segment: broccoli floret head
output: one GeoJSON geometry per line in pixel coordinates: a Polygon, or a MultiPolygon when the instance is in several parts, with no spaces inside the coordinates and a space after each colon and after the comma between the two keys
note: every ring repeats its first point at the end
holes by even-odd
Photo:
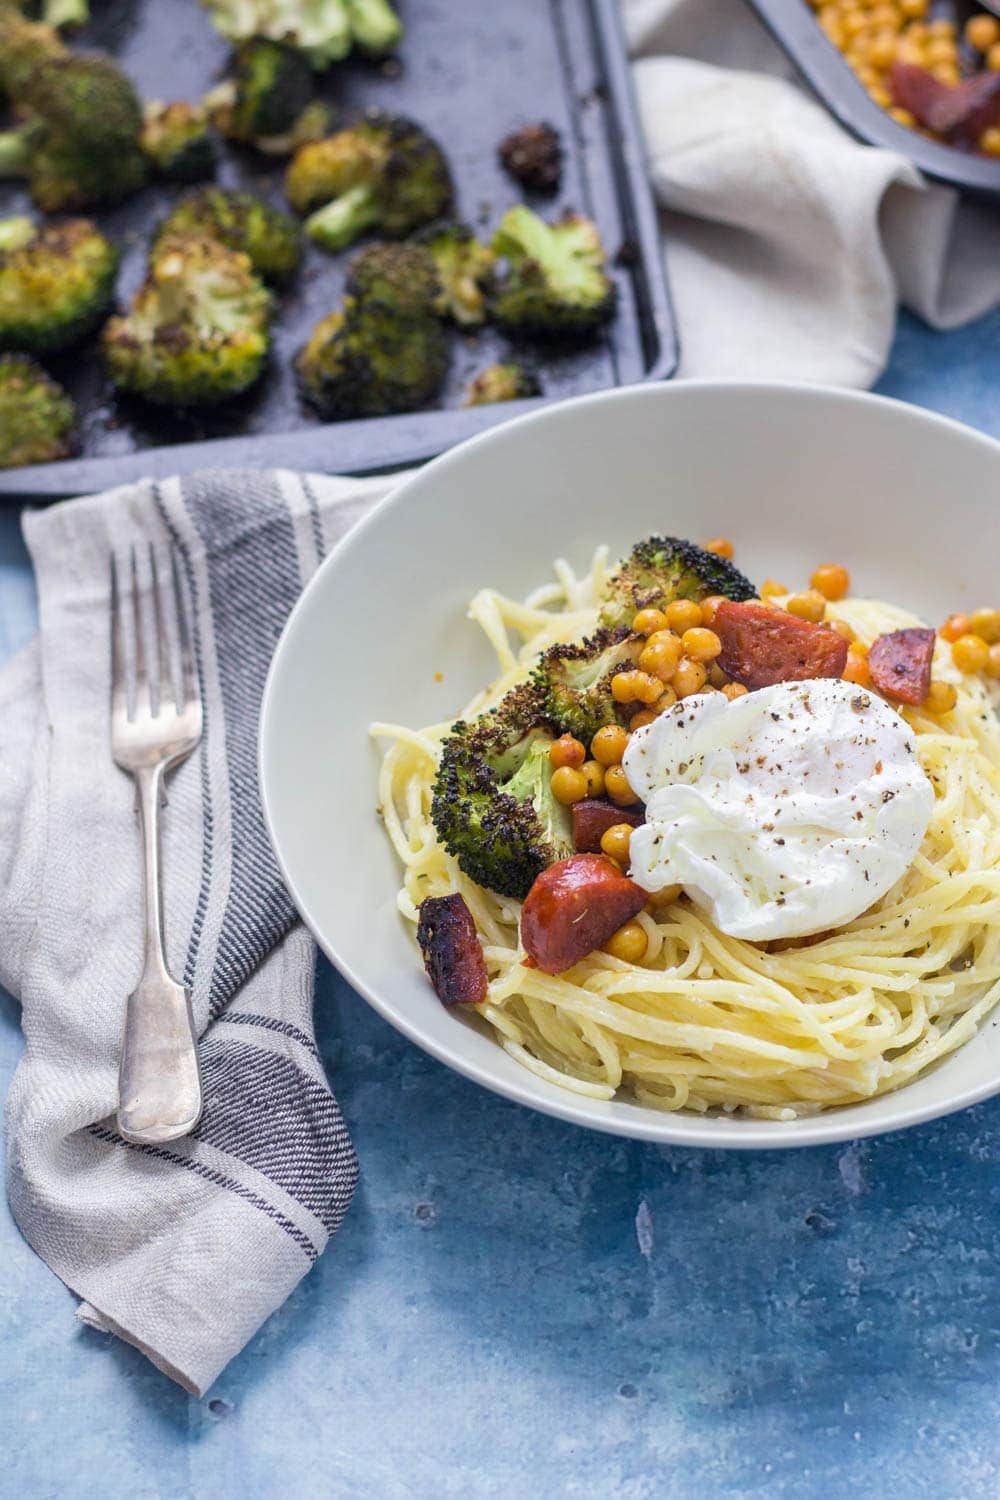
{"type": "Polygon", "coordinates": [[[373,244],[354,258],[341,308],[319,322],[295,365],[304,397],[326,418],[360,417],[413,410],[433,399],[439,393],[448,369],[448,344],[434,305],[440,288],[430,254],[417,245],[373,244]]]}
{"type": "Polygon", "coordinates": [[[28,355],[0,356],[0,469],[56,461],[69,456],[73,450],[72,436],[75,419],[74,405],[64,390],[28,355]]]}
{"type": "Polygon", "coordinates": [[[462,406],[471,407],[534,397],[541,395],[541,387],[537,376],[534,371],[517,362],[499,362],[485,368],[468,385],[462,406]]]}
{"type": "Polygon", "coordinates": [[[209,187],[187,195],[177,203],[158,230],[155,243],[190,235],[215,239],[228,248],[246,255],[256,273],[267,280],[280,283],[293,274],[301,260],[302,244],[299,227],[291,217],[248,192],[209,187]]]}
{"type": "Polygon", "coordinates": [[[205,100],[217,127],[224,136],[237,142],[254,144],[263,139],[286,136],[314,96],[313,71],[301,53],[280,42],[255,38],[239,47],[235,55],[232,76],[210,92],[205,100]]]}
{"type": "Polygon", "coordinates": [[[77,28],[86,24],[90,16],[89,0],[42,0],[39,9],[39,17],[45,24],[54,28],[77,28]]]}
{"type": "Polygon", "coordinates": [[[52,57],[64,57],[70,55],[53,26],[31,22],[14,5],[0,3],[0,92],[15,100],[22,87],[36,70],[52,57]]]}
{"type": "Polygon", "coordinates": [[[361,50],[372,56],[382,56],[395,50],[403,38],[403,25],[389,0],[346,0],[348,15],[353,41],[361,50]]]}
{"type": "Polygon", "coordinates": [[[524,205],[515,206],[505,214],[493,237],[492,250],[506,261],[507,270],[499,285],[492,309],[499,323],[513,331],[553,336],[578,335],[590,332],[612,317],[615,304],[615,287],[606,271],[604,250],[595,223],[579,215],[568,215],[555,224],[548,224],[524,205]]]}
{"type": "Polygon", "coordinates": [[[453,221],[428,226],[418,237],[418,241],[429,250],[435,261],[442,290],[438,309],[441,315],[449,317],[460,326],[474,326],[484,323],[487,313],[487,293],[491,285],[495,257],[490,249],[479,241],[468,226],[453,221]]]}
{"type": "Polygon", "coordinates": [[[613,696],[610,683],[615,673],[633,668],[644,645],[642,639],[633,635],[628,626],[604,627],[583,641],[551,647],[541,656],[532,676],[548,719],[564,733],[570,733],[588,745],[602,725],[614,723],[627,724],[629,716],[613,696]]]}
{"type": "Polygon", "coordinates": [[[97,204],[116,203],[138,189],[147,177],[146,160],[139,146],[143,113],[133,87],[109,57],[68,55],[49,58],[20,83],[13,97],[22,126],[0,140],[0,175],[26,175],[34,201],[46,212],[70,211],[97,204]]]}
{"type": "Polygon", "coordinates": [[[401,117],[373,114],[350,128],[301,149],[290,164],[285,185],[289,200],[300,213],[315,209],[307,221],[307,232],[321,247],[335,253],[372,229],[389,238],[401,238],[446,212],[452,200],[452,184],[447,162],[438,144],[415,123],[401,117]]]}
{"type": "Polygon", "coordinates": [[[496,709],[470,723],[458,721],[443,744],[430,813],[440,841],[472,880],[503,895],[524,899],[541,870],[574,851],[570,813],[552,796],[549,750],[553,737],[545,722],[538,692],[530,682],[511,690],[496,709]]]}
{"type": "Polygon", "coordinates": [[[200,106],[180,101],[168,103],[150,100],[145,106],[143,127],[140,139],[141,148],[156,172],[170,180],[192,182],[213,175],[216,155],[207,111],[200,106]]]}
{"type": "Polygon", "coordinates": [[[0,348],[42,353],[64,349],[84,337],[98,324],[111,302],[119,258],[118,251],[89,221],[80,219],[36,226],[28,217],[0,220],[0,348]]]}
{"type": "Polygon", "coordinates": [[[669,537],[653,537],[638,543],[610,580],[600,614],[602,625],[630,625],[639,610],[649,607],[660,608],[677,599],[700,600],[713,595],[719,595],[742,602],[757,595],[754,586],[731,562],[688,541],[669,537]]]}
{"type": "Polygon", "coordinates": [[[266,38],[285,43],[303,54],[316,70],[324,69],[347,55],[352,45],[352,33],[345,0],[203,0],[218,31],[235,45],[256,38],[266,38]]]}
{"type": "Polygon", "coordinates": [[[160,240],[155,247],[146,281],[138,291],[126,316],[109,319],[103,334],[103,351],[110,378],[119,387],[156,403],[184,407],[215,405],[246,390],[261,374],[269,347],[268,321],[271,299],[252,269],[248,256],[232,251],[214,239],[187,237],[160,240]]]}

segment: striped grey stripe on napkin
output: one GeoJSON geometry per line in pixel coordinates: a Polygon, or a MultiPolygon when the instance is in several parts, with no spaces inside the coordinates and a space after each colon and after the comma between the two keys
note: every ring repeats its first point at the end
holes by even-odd
{"type": "Polygon", "coordinates": [[[256,774],[257,713],[271,656],[294,600],[328,548],[387,488],[389,483],[258,472],[216,472],[130,487],[27,514],[23,524],[39,588],[40,636],[0,676],[0,982],[21,1000],[26,1048],[6,1103],[7,1187],[13,1214],[30,1245],[82,1300],[77,1316],[130,1342],[188,1390],[201,1394],[319,1257],[350,1203],[358,1173],[354,1151],[324,1072],[311,1027],[315,952],[283,887],[262,821],[256,774]],[[109,559],[149,545],[177,550],[193,603],[193,632],[205,714],[203,745],[168,781],[163,847],[166,942],[172,969],[192,990],[204,1075],[205,1113],[193,1137],[161,1146],[126,1145],[114,1129],[118,1054],[125,998],[138,978],[141,951],[140,850],[131,781],[112,764],[109,745],[109,559]]]}

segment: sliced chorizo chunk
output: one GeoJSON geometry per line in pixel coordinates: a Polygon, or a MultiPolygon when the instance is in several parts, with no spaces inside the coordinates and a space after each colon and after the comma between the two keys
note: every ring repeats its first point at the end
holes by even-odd
{"type": "Polygon", "coordinates": [[[422,952],[426,971],[438,997],[447,1005],[482,1003],[487,994],[487,972],[481,943],[470,911],[462,895],[455,892],[447,896],[425,898],[419,909],[417,940],[422,952]]]}
{"type": "Polygon", "coordinates": [[[877,638],[869,650],[868,663],[873,684],[878,691],[907,704],[916,705],[922,704],[928,696],[935,645],[935,630],[928,628],[908,628],[884,634],[877,638]]]}
{"type": "Polygon", "coordinates": [[[599,853],[601,849],[601,838],[608,828],[621,823],[627,823],[634,828],[640,826],[644,820],[644,813],[635,809],[621,808],[607,800],[599,798],[586,798],[572,805],[571,809],[573,841],[575,849],[580,852],[599,853]]]}
{"type": "Polygon", "coordinates": [[[555,863],[538,875],[523,905],[521,919],[521,939],[532,966],[550,974],[562,973],[601,945],[644,907],[649,895],[620,872],[610,861],[600,855],[582,853],[555,863]]]}
{"type": "Polygon", "coordinates": [[[718,663],[728,676],[751,691],[783,682],[841,677],[847,660],[848,644],[836,631],[762,604],[723,600],[715,613],[713,628],[723,644],[718,663]]]}
{"type": "Polygon", "coordinates": [[[975,146],[985,130],[997,124],[1000,119],[1000,75],[995,71],[978,72],[956,85],[945,84],[920,65],[896,60],[891,67],[889,81],[893,104],[911,111],[919,124],[956,145],[975,146]]]}

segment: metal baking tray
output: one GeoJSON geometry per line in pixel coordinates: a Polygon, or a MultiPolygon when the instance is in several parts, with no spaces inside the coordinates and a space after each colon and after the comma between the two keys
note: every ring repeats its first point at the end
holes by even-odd
{"type": "MultiPolygon", "coordinates": [[[[571,348],[524,347],[540,372],[543,399],[460,410],[463,388],[474,374],[513,347],[494,330],[454,338],[452,370],[438,410],[327,424],[301,406],[290,365],[313,325],[338,303],[351,250],[333,259],[311,246],[295,282],[278,305],[270,364],[257,389],[215,413],[183,415],[117,396],[102,375],[96,349],[87,344],[48,364],[81,406],[82,456],[73,460],[0,472],[0,495],[46,498],[97,491],[115,484],[208,466],[280,465],[330,472],[368,472],[422,460],[520,411],[590,390],[670,376],[677,363],[677,340],[616,0],[399,0],[407,32],[397,61],[379,64],[350,59],[325,76],[324,89],[346,123],[371,106],[413,116],[443,143],[454,171],[458,214],[486,235],[522,193],[498,165],[497,144],[517,125],[544,118],[560,129],[566,151],[562,188],[555,199],[527,198],[546,218],[573,207],[597,220],[620,292],[617,316],[599,338],[571,348]]],[[[94,18],[79,42],[113,52],[146,98],[199,98],[223,70],[229,52],[197,0],[92,0],[94,18]]],[[[155,184],[115,211],[94,216],[125,248],[117,296],[124,305],[142,278],[150,232],[185,188],[155,184]]],[[[279,205],[284,165],[227,146],[221,151],[217,182],[253,189],[279,205]]],[[[0,206],[8,213],[31,208],[26,195],[0,189],[0,206]]]]}
{"type": "MultiPolygon", "coordinates": [[[[1000,161],[941,144],[897,122],[867,94],[836,47],[827,38],[806,0],[750,0],[751,4],[810,87],[833,114],[854,135],[869,144],[889,148],[905,156],[930,177],[977,196],[1000,202],[1000,161]]],[[[952,18],[958,26],[981,7],[963,0],[934,0],[933,15],[952,18]]]]}

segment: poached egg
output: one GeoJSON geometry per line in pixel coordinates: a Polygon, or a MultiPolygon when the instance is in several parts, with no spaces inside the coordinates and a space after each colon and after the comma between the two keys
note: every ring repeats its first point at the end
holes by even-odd
{"type": "Polygon", "coordinates": [[[909,868],[923,838],[934,803],[934,791],[917,758],[914,732],[883,698],[837,678],[777,684],[729,702],[720,692],[684,698],[631,736],[622,764],[628,781],[646,805],[646,822],[634,831],[630,844],[631,878],[651,894],[678,883],[724,934],[755,941],[806,936],[850,922],[880,899],[909,868]]]}

